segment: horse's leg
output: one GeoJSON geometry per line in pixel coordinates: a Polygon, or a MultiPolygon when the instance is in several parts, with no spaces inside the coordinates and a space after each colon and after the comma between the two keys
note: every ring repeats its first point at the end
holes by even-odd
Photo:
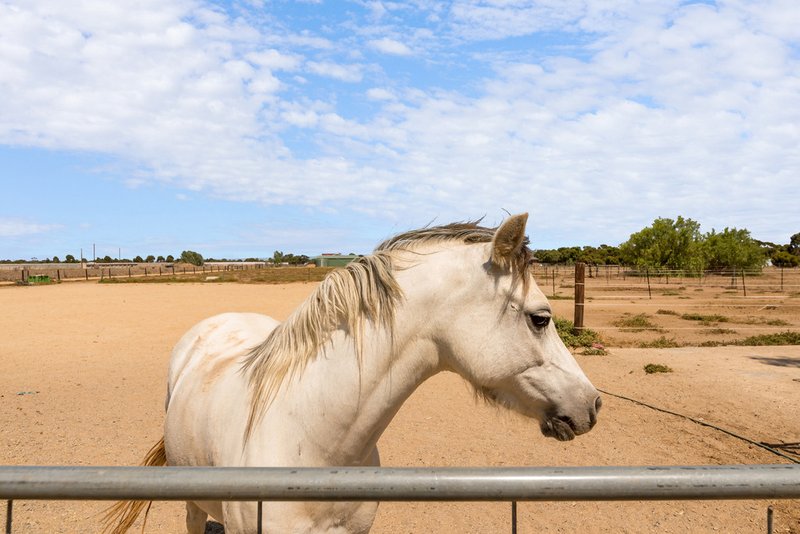
{"type": "Polygon", "coordinates": [[[191,502],[186,502],[186,526],[188,534],[204,534],[207,518],[208,517],[207,513],[191,502]]]}

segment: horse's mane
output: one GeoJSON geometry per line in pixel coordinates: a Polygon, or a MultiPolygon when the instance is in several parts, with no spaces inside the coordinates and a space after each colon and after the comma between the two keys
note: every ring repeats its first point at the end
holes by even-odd
{"type": "MultiPolygon", "coordinates": [[[[344,267],[330,272],[311,295],[282,323],[273,330],[264,341],[255,347],[244,357],[242,371],[248,375],[251,398],[251,408],[246,429],[246,437],[250,434],[282,384],[300,374],[315,357],[337,328],[345,327],[353,339],[359,364],[362,357],[362,335],[364,320],[391,330],[396,307],[403,295],[393,274],[393,256],[396,251],[412,251],[427,245],[450,242],[466,244],[491,242],[496,229],[478,226],[479,220],[424,228],[399,234],[381,243],[371,255],[360,257],[344,267]]],[[[531,253],[524,245],[519,254],[507,267],[524,282],[531,253]]]]}

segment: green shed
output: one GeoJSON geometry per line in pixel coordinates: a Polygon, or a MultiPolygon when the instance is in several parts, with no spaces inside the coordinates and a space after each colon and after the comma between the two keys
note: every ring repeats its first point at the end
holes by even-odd
{"type": "Polygon", "coordinates": [[[345,266],[359,257],[358,255],[328,254],[324,253],[311,259],[317,267],[340,267],[345,266]]]}

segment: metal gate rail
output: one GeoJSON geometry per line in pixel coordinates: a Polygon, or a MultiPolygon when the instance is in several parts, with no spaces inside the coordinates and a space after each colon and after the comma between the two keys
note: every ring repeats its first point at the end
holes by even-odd
{"type": "Polygon", "coordinates": [[[273,468],[0,466],[0,499],[75,500],[211,500],[244,501],[576,501],[764,499],[800,499],[800,465],[771,464],[767,465],[602,467],[448,468],[273,468]]]}

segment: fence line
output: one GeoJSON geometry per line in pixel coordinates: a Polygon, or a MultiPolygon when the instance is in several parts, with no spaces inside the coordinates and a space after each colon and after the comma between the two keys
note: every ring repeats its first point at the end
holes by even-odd
{"type": "Polygon", "coordinates": [[[104,264],[91,264],[84,266],[78,263],[57,265],[53,264],[46,266],[24,265],[0,265],[0,282],[26,282],[30,279],[45,276],[54,281],[81,280],[102,280],[108,278],[123,278],[157,276],[174,276],[183,274],[214,273],[272,268],[262,263],[223,263],[209,262],[199,266],[179,264],[176,268],[175,263],[104,264]]]}
{"type": "Polygon", "coordinates": [[[756,499],[800,499],[800,465],[771,464],[765,465],[598,467],[453,468],[277,468],[4,466],[0,467],[0,499],[75,500],[212,500],[235,501],[613,501],[756,499]]]}

